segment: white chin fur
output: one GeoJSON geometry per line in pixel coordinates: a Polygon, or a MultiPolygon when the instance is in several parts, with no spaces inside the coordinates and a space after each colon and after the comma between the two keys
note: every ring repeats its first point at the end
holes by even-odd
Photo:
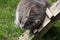
{"type": "Polygon", "coordinates": [[[15,20],[15,22],[16,26],[21,28],[23,31],[23,26],[25,25],[20,24],[19,21],[15,20]]]}
{"type": "Polygon", "coordinates": [[[22,29],[24,25],[20,24],[20,26],[22,29]]]}
{"type": "Polygon", "coordinates": [[[23,31],[23,26],[25,25],[20,24],[20,27],[23,31]]]}

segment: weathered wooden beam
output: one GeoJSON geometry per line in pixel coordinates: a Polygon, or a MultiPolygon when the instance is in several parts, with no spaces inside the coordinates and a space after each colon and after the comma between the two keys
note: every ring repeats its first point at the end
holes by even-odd
{"type": "Polygon", "coordinates": [[[27,30],[19,37],[19,40],[30,40],[34,37],[35,38],[42,38],[45,33],[50,29],[51,29],[54,24],[60,19],[60,12],[59,14],[60,10],[60,0],[58,0],[56,3],[46,10],[46,12],[48,16],[47,15],[43,24],[42,23],[42,27],[41,27],[36,31],[40,32],[35,35],[30,35],[29,32],[31,31],[27,30]]]}
{"type": "Polygon", "coordinates": [[[58,14],[60,11],[60,0],[58,0],[54,5],[50,7],[50,10],[54,16],[58,15],[58,14]]]}
{"type": "Polygon", "coordinates": [[[30,35],[29,32],[31,31],[27,30],[19,37],[19,40],[31,40],[34,36],[35,35],[30,35]]]}

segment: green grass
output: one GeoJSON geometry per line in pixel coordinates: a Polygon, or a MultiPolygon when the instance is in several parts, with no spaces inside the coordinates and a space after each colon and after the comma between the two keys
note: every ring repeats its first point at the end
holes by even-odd
{"type": "MultiPolygon", "coordinates": [[[[18,4],[20,0],[0,0],[0,40],[17,40],[19,36],[23,33],[23,32],[24,31],[19,28],[18,29],[14,23],[15,17],[15,13],[17,5],[18,4]]],[[[60,40],[60,21],[59,21],[54,25],[57,26],[53,28],[44,36],[43,40],[60,40]],[[52,37],[52,35],[53,35],[53,36],[52,37]]],[[[51,0],[50,3],[52,4],[51,0]]]]}
{"type": "Polygon", "coordinates": [[[0,0],[0,40],[14,40],[18,38],[22,33],[23,31],[19,28],[16,27],[14,23],[15,15],[16,8],[19,1],[20,0],[0,0]]]}

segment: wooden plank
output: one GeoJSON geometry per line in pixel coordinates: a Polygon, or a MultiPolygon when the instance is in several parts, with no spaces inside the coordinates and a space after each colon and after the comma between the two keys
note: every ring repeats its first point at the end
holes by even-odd
{"type": "Polygon", "coordinates": [[[60,0],[58,0],[55,4],[54,2],[54,6],[53,4],[48,10],[48,7],[46,13],[50,19],[52,16],[56,16],[60,11],[60,0]]]}
{"type": "Polygon", "coordinates": [[[51,11],[49,11],[51,10],[47,8],[46,13],[49,18],[51,18],[53,15],[51,11]]]}
{"type": "Polygon", "coordinates": [[[31,35],[29,34],[29,30],[26,30],[23,34],[24,36],[21,35],[19,38],[19,40],[31,40],[34,36],[36,37],[38,34],[39,36],[37,36],[41,38],[51,27],[52,29],[52,26],[60,19],[60,12],[59,14],[60,10],[59,12],[60,9],[57,8],[60,8],[59,5],[60,5],[60,1],[58,0],[53,6],[48,9],[49,10],[51,11],[47,12],[49,11],[46,11],[47,15],[49,12],[52,13],[54,13],[49,16],[48,14],[49,18],[46,16],[44,23],[43,23],[41,28],[37,30],[39,31],[37,32],[40,32],[35,36],[35,35],[31,35]],[[51,19],[53,20],[48,19],[52,17],[53,16],[55,16],[55,18],[51,19]],[[56,8],[55,5],[58,5],[56,8]],[[57,15],[58,13],[59,15],[57,15]],[[59,3],[58,4],[58,2],[59,2],[59,3]],[[56,11],[56,9],[57,9],[57,10],[56,11]],[[56,13],[55,14],[55,12],[56,12],[56,13]],[[39,34],[40,34],[41,35],[39,35],[39,34]]]}
{"type": "Polygon", "coordinates": [[[58,0],[55,4],[50,7],[50,10],[55,17],[60,11],[60,0],[58,0]]]}
{"type": "Polygon", "coordinates": [[[29,32],[31,31],[27,30],[19,37],[19,40],[31,40],[34,36],[35,35],[30,35],[29,32]]]}

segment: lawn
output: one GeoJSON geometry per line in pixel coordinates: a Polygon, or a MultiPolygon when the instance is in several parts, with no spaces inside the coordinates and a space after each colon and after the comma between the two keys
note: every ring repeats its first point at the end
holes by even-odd
{"type": "MultiPolygon", "coordinates": [[[[20,0],[0,0],[0,40],[18,40],[18,38],[23,32],[24,31],[19,28],[15,26],[17,25],[14,24],[15,17],[15,13],[17,5],[18,4],[20,0]]],[[[60,40],[60,21],[59,21],[54,25],[55,27],[50,30],[49,29],[49,33],[48,31],[47,33],[43,38],[42,40],[60,40]]],[[[50,2],[52,5],[51,1],[50,2]]]]}
{"type": "Polygon", "coordinates": [[[19,28],[18,29],[14,23],[15,15],[16,8],[19,1],[20,0],[0,0],[0,40],[17,40],[18,36],[20,36],[21,35],[23,31],[19,28]]]}

